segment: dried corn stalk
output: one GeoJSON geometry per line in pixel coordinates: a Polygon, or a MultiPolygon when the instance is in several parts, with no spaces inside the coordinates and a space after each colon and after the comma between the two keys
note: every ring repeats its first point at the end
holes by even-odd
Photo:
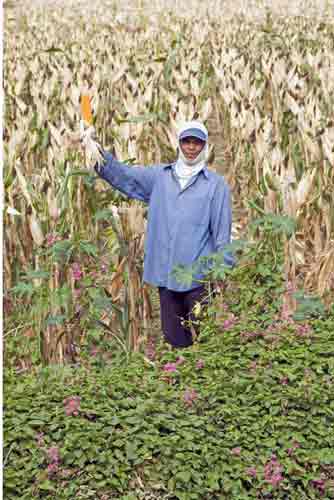
{"type": "Polygon", "coordinates": [[[257,1],[246,6],[242,0],[201,2],[192,0],[186,12],[166,10],[166,2],[122,2],[121,11],[108,8],[106,1],[85,3],[85,14],[104,23],[87,23],[77,15],[74,20],[71,2],[56,1],[46,7],[50,15],[46,16],[31,2],[25,0],[5,11],[4,89],[6,97],[4,123],[5,183],[5,204],[22,215],[5,215],[6,288],[13,281],[10,270],[31,268],[37,246],[43,244],[42,239],[59,224],[68,229],[70,235],[83,230],[97,238],[100,231],[90,211],[96,197],[109,188],[98,182],[94,193],[79,179],[70,176],[73,166],[91,165],[102,160],[92,127],[92,118],[101,143],[108,151],[111,147],[121,160],[131,160],[146,164],[170,161],[175,157],[175,125],[178,121],[197,117],[208,125],[211,143],[216,145],[217,170],[223,173],[234,190],[236,225],[244,226],[251,215],[246,200],[259,198],[265,210],[278,214],[287,213],[287,204],[283,205],[283,185],[286,166],[290,165],[294,180],[290,185],[289,205],[298,222],[296,240],[287,254],[287,266],[295,266],[296,274],[311,272],[307,285],[320,290],[320,274],[312,271],[314,262],[328,253],[334,237],[334,192],[332,100],[334,89],[331,13],[322,2],[287,2],[280,0],[271,4],[273,15],[268,25],[266,7],[257,1]],[[80,129],[80,97],[88,95],[91,109],[80,129]],[[82,135],[85,161],[76,147],[82,135]],[[148,8],[152,9],[148,23],[141,14],[148,8]],[[301,10],[310,16],[288,17],[301,10]],[[20,11],[23,4],[26,15],[24,24],[20,11]],[[202,13],[201,23],[195,22],[202,13]],[[284,26],[284,40],[280,37],[284,26]]]}

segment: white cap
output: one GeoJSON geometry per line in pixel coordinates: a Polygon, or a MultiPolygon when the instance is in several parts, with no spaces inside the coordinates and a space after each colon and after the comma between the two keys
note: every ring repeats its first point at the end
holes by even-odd
{"type": "Polygon", "coordinates": [[[178,139],[179,141],[187,137],[195,137],[203,141],[207,142],[208,138],[208,132],[206,128],[201,122],[197,121],[188,121],[183,124],[180,127],[178,131],[178,139]]]}

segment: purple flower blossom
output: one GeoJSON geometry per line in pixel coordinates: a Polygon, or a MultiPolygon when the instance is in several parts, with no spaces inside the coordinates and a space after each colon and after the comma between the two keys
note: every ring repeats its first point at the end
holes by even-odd
{"type": "Polygon", "coordinates": [[[55,475],[58,472],[59,468],[58,463],[54,462],[55,463],[50,463],[47,467],[47,471],[49,476],[55,475]]]}
{"type": "Polygon", "coordinates": [[[80,404],[81,398],[78,396],[73,396],[67,398],[63,401],[65,409],[65,412],[67,416],[73,415],[75,416],[79,415],[80,404]]]}
{"type": "Polygon", "coordinates": [[[57,464],[61,461],[60,460],[59,448],[54,446],[54,447],[49,448],[47,451],[47,455],[49,460],[51,464],[57,464]]]}
{"type": "MultiPolygon", "coordinates": [[[[291,311],[288,303],[286,302],[284,302],[281,309],[280,315],[280,319],[285,322],[290,323],[294,323],[294,322],[291,316],[292,316],[292,312],[291,311]]],[[[286,292],[289,294],[290,294],[290,292],[286,292]]]]}
{"type": "Polygon", "coordinates": [[[236,319],[233,314],[232,316],[231,314],[230,318],[227,319],[223,321],[223,327],[224,329],[228,329],[233,326],[234,326],[236,322],[236,319]]]}
{"type": "Polygon", "coordinates": [[[46,243],[48,247],[52,246],[56,242],[61,240],[61,237],[58,235],[54,233],[48,233],[46,236],[46,243]]]}
{"type": "Polygon", "coordinates": [[[257,476],[257,471],[255,467],[250,467],[246,469],[246,474],[254,478],[257,476]]]}
{"type": "Polygon", "coordinates": [[[310,335],[312,331],[312,329],[310,325],[304,324],[306,325],[297,325],[296,330],[296,332],[297,336],[304,337],[310,335]]]}
{"type": "Polygon", "coordinates": [[[241,452],[241,447],[236,447],[231,450],[231,454],[235,456],[240,456],[241,452]]]}
{"type": "Polygon", "coordinates": [[[198,359],[196,363],[196,368],[199,369],[203,369],[205,365],[204,361],[202,359],[198,359]]]}
{"type": "Polygon", "coordinates": [[[282,475],[283,469],[282,465],[278,462],[276,455],[272,455],[271,459],[266,464],[264,468],[264,476],[265,480],[271,484],[273,486],[278,486],[280,482],[284,479],[282,475]]]}
{"type": "Polygon", "coordinates": [[[168,372],[175,372],[177,370],[177,366],[176,363],[173,363],[169,362],[165,364],[163,368],[163,371],[168,372]]]}
{"type": "Polygon", "coordinates": [[[94,357],[98,354],[99,350],[97,346],[95,345],[93,345],[90,350],[90,355],[94,357]]]}
{"type": "Polygon", "coordinates": [[[317,489],[320,494],[323,495],[325,494],[326,489],[325,485],[326,486],[325,482],[323,479],[319,479],[317,480],[312,480],[311,483],[314,488],[317,489]]]}
{"type": "Polygon", "coordinates": [[[76,263],[73,263],[71,267],[72,273],[74,280],[78,281],[79,280],[83,277],[83,272],[79,263],[75,262],[76,263]]]}
{"type": "Polygon", "coordinates": [[[101,271],[104,275],[108,270],[108,267],[104,262],[101,266],[101,271]]]}
{"type": "Polygon", "coordinates": [[[245,331],[247,332],[242,332],[240,333],[240,337],[247,340],[249,339],[251,340],[255,339],[259,337],[263,337],[264,335],[264,333],[263,332],[253,331],[245,331]]]}
{"type": "Polygon", "coordinates": [[[276,472],[278,473],[274,473],[269,480],[270,484],[275,487],[275,486],[279,485],[279,484],[283,479],[283,477],[280,472],[276,472]]]}
{"type": "Polygon", "coordinates": [[[198,398],[198,396],[197,392],[193,389],[187,389],[184,394],[183,398],[184,402],[189,406],[192,406],[194,401],[198,398]]]}

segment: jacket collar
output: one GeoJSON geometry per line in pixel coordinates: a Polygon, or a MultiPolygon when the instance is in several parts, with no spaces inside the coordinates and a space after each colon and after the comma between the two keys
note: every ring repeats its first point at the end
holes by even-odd
{"type": "MultiPolygon", "coordinates": [[[[207,166],[206,164],[201,171],[199,173],[203,172],[204,175],[207,180],[209,177],[207,166]]],[[[162,167],[165,169],[170,168],[175,169],[176,162],[172,162],[174,163],[167,164],[162,167]]]]}

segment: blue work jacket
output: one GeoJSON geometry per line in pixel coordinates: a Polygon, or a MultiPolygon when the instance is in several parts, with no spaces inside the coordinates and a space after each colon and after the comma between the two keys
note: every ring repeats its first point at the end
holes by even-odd
{"type": "Polygon", "coordinates": [[[148,218],[145,239],[145,248],[143,281],[158,287],[166,287],[170,290],[185,291],[199,287],[210,266],[209,262],[198,265],[198,258],[207,257],[217,252],[223,252],[224,263],[230,266],[235,263],[232,255],[223,251],[225,245],[230,243],[232,219],[230,190],[223,177],[205,167],[195,176],[191,178],[187,185],[182,190],[175,172],[175,163],[162,165],[144,166],[130,166],[118,161],[109,152],[104,152],[105,164],[95,169],[98,175],[118,190],[131,198],[137,199],[148,204],[148,218]],[[191,284],[179,282],[173,272],[175,266],[198,267],[191,284]]]}

